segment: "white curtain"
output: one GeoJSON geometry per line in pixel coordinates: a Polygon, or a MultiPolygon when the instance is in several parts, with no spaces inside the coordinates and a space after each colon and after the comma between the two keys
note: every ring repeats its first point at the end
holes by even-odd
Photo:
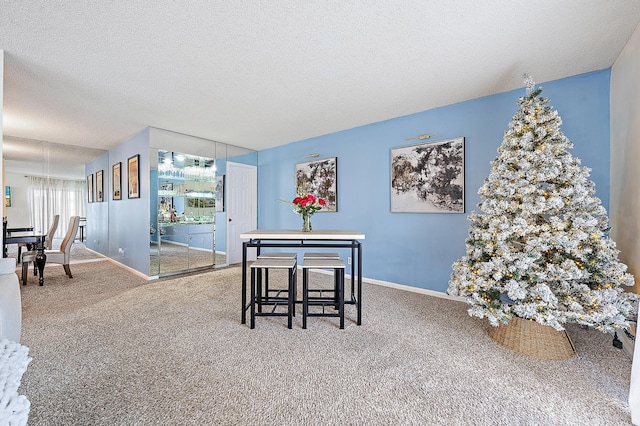
{"type": "Polygon", "coordinates": [[[86,192],[84,180],[68,180],[45,177],[27,176],[28,184],[28,197],[30,221],[36,231],[42,231],[47,232],[56,214],[60,215],[59,224],[55,236],[57,238],[62,238],[67,230],[70,216],[86,216],[85,204],[86,192]]]}

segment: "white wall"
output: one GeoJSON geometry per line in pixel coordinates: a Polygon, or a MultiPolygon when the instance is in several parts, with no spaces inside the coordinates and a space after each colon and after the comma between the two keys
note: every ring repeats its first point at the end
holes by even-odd
{"type": "Polygon", "coordinates": [[[612,67],[610,99],[611,105],[611,164],[610,213],[612,229],[611,235],[621,251],[620,259],[629,266],[629,270],[636,278],[635,292],[640,292],[640,191],[638,187],[640,180],[640,86],[638,79],[640,72],[640,28],[637,28],[622,52],[612,67]]]}
{"type": "MultiPolygon", "coordinates": [[[[635,292],[640,291],[640,191],[638,187],[640,179],[640,84],[637,79],[640,74],[640,26],[635,31],[612,68],[610,97],[611,111],[611,170],[610,213],[612,229],[611,235],[621,251],[620,259],[629,266],[629,270],[636,278],[635,292]]],[[[629,400],[633,423],[640,426],[640,346],[634,352],[629,400]]]]}
{"type": "Polygon", "coordinates": [[[9,227],[24,227],[31,226],[29,215],[29,210],[27,193],[28,189],[28,183],[27,179],[23,174],[5,173],[5,186],[11,186],[11,207],[6,207],[6,214],[9,227]]]}

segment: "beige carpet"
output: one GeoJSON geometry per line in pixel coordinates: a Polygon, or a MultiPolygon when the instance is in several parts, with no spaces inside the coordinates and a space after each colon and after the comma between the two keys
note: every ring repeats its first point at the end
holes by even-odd
{"type": "MultiPolygon", "coordinates": [[[[355,308],[349,305],[345,330],[338,330],[336,318],[310,318],[308,330],[301,330],[301,317],[295,317],[293,330],[286,329],[286,318],[257,318],[256,330],[240,324],[240,269],[235,267],[189,276],[148,282],[106,261],[73,265],[74,279],[68,279],[60,268],[52,269],[43,288],[31,283],[22,289],[24,319],[22,343],[30,348],[31,361],[19,391],[32,401],[29,425],[487,425],[630,425],[627,401],[631,362],[625,353],[611,346],[611,336],[573,326],[569,332],[580,354],[569,361],[542,361],[522,356],[499,346],[486,335],[485,323],[469,317],[462,303],[371,285],[365,285],[363,326],[355,326],[355,308]]],[[[312,274],[313,281],[329,279],[324,275],[312,274]]]]}

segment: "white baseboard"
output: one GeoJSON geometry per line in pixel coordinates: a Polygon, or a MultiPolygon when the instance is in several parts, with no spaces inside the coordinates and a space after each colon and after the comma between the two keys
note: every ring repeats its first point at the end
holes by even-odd
{"type": "Polygon", "coordinates": [[[122,268],[138,276],[147,280],[153,280],[158,279],[158,276],[149,276],[126,265],[111,258],[105,258],[108,260],[113,263],[113,264],[122,268]]]}
{"type": "MultiPolygon", "coordinates": [[[[363,282],[371,284],[400,290],[405,291],[422,294],[430,296],[437,297],[460,302],[466,303],[466,299],[462,297],[458,296],[452,296],[445,293],[432,290],[414,287],[390,282],[379,280],[367,278],[363,277],[363,282]]],[[[333,274],[333,272],[325,270],[313,270],[316,272],[326,274],[333,274]]],[[[350,277],[350,274],[346,274],[346,277],[350,277]]],[[[299,269],[301,268],[299,265],[299,269]]]]}

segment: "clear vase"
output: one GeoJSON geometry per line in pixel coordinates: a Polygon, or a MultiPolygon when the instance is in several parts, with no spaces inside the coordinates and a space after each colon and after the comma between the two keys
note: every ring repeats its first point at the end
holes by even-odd
{"type": "Polygon", "coordinates": [[[312,228],[310,220],[311,215],[307,214],[302,214],[303,223],[302,226],[302,232],[309,232],[313,229],[312,228]]]}

